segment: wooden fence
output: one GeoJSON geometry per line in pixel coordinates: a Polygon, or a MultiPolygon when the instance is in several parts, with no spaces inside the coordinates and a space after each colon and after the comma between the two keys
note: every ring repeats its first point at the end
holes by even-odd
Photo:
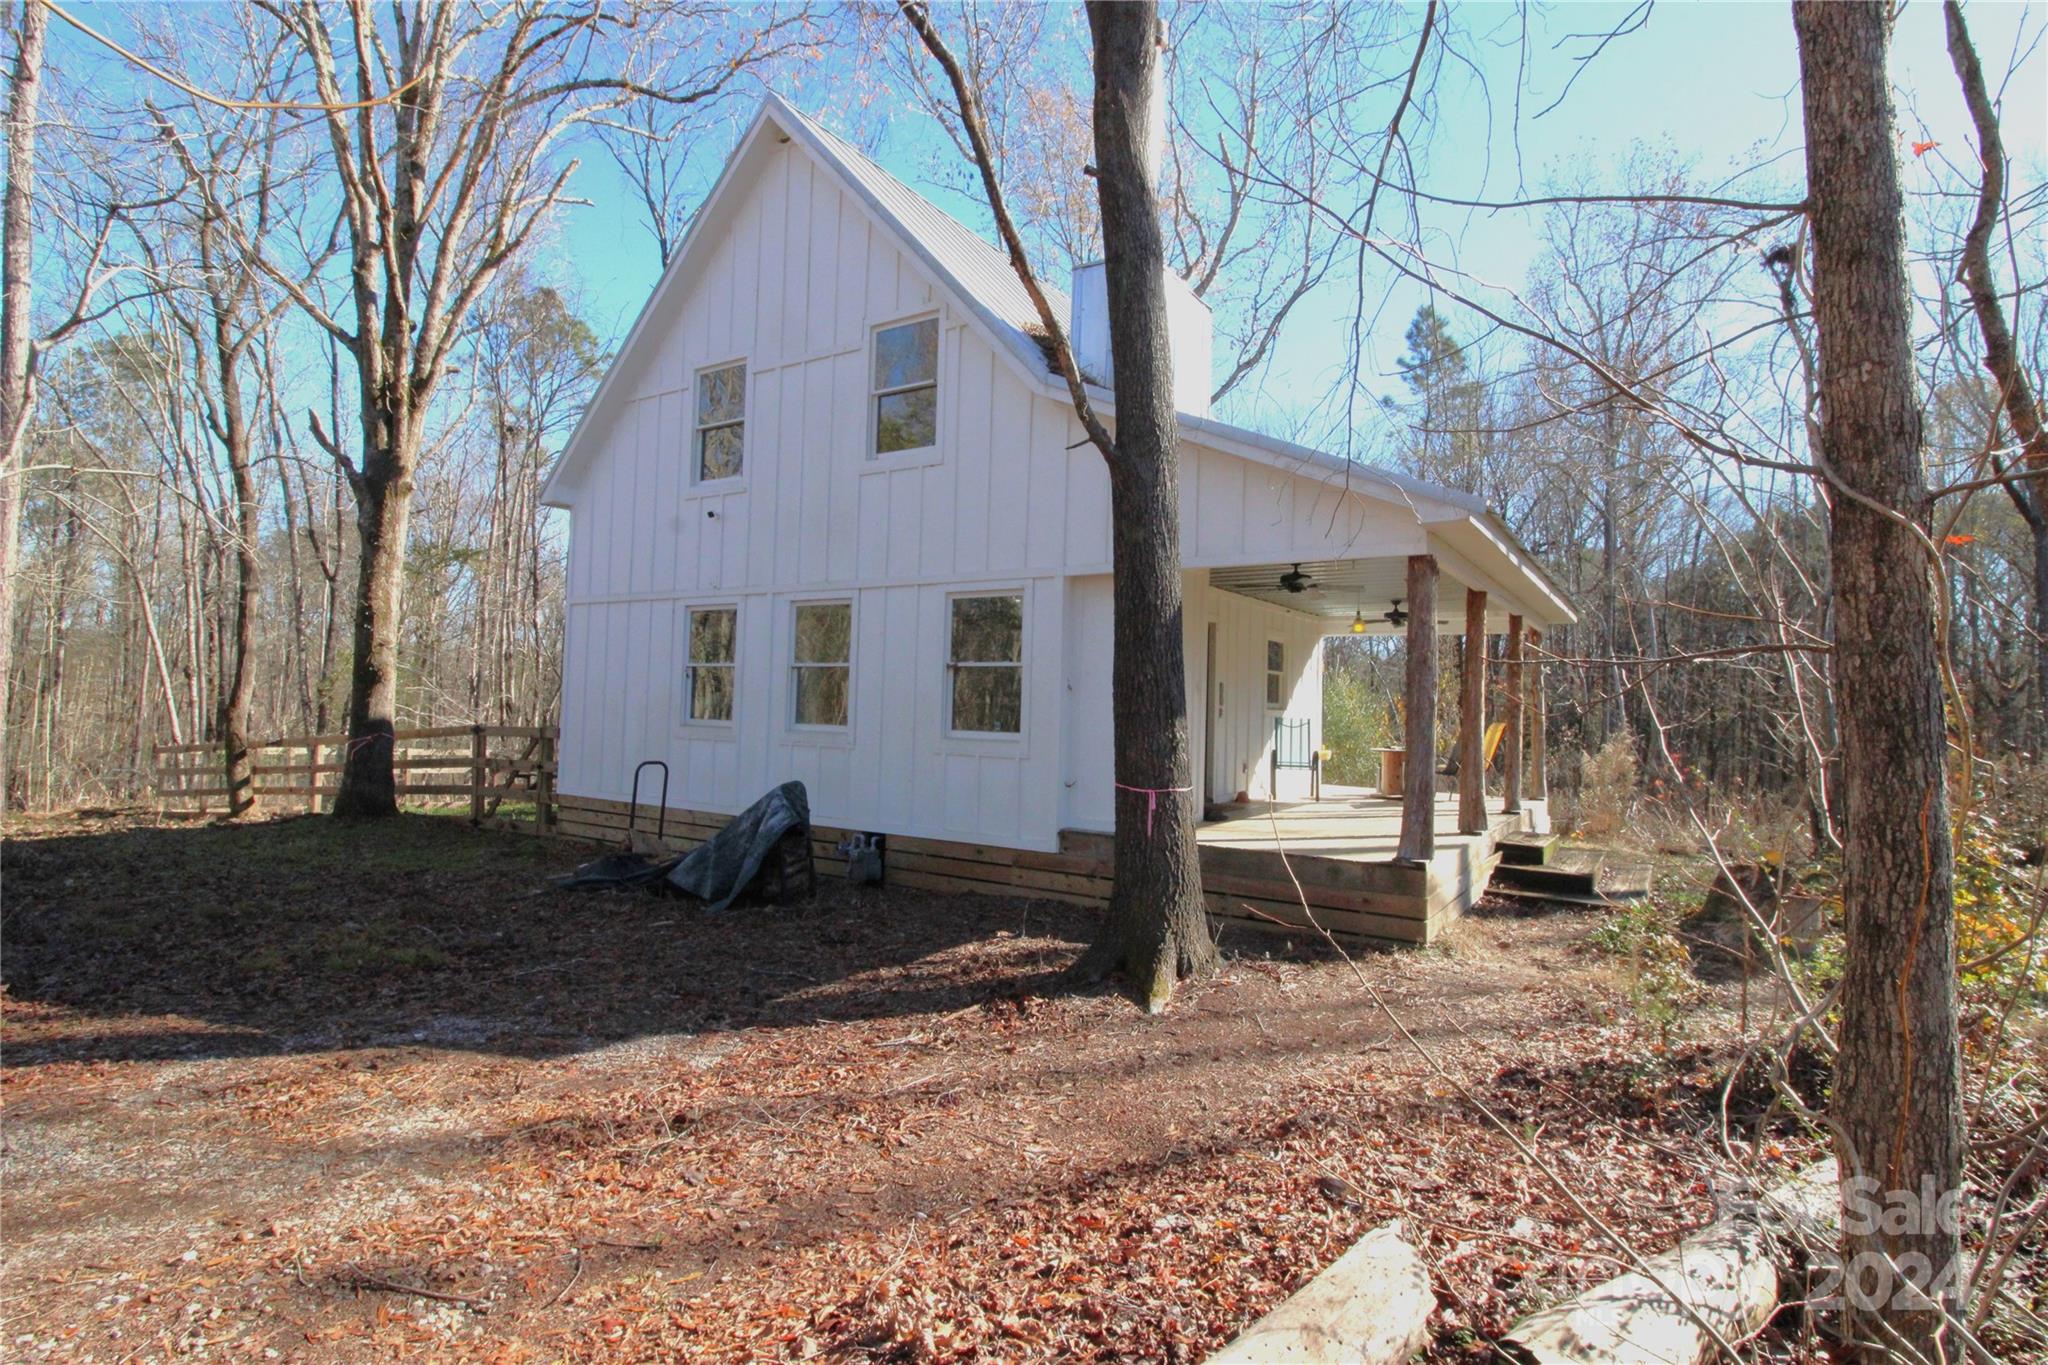
{"type": "MultiPolygon", "coordinates": [[[[466,803],[471,822],[532,833],[552,833],[555,813],[556,731],[549,727],[458,725],[395,731],[393,765],[399,801],[457,808],[466,803]],[[532,814],[499,814],[507,801],[519,806],[532,803],[532,814]]],[[[267,810],[319,812],[330,808],[343,769],[348,735],[283,736],[252,744],[252,792],[267,810]]],[[[202,815],[227,811],[229,794],[220,742],[155,746],[154,786],[161,812],[202,815]]]]}

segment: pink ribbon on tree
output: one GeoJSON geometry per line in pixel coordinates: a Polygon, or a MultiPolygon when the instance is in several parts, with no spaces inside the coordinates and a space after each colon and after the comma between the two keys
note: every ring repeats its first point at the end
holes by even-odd
{"type": "Polygon", "coordinates": [[[1175,794],[1193,791],[1193,786],[1154,788],[1132,786],[1118,782],[1113,784],[1120,790],[1143,794],[1147,795],[1147,838],[1151,837],[1158,798],[1161,794],[1175,794]]]}

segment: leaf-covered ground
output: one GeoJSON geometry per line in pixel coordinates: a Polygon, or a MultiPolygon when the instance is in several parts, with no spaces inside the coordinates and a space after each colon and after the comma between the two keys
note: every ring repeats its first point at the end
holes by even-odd
{"type": "Polygon", "coordinates": [[[1089,933],[1089,914],[1041,903],[826,885],[813,908],[710,916],[682,901],[559,895],[539,888],[589,850],[412,817],[368,829],[307,817],[232,829],[81,820],[12,827],[4,859],[4,1353],[11,1358],[1136,1360],[1196,1360],[1285,1297],[1375,1223],[1401,1216],[1429,1262],[1440,1305],[1435,1359],[1488,1358],[1487,1340],[1524,1312],[1616,1271],[1588,1210],[1652,1250],[1712,1217],[1704,1132],[1716,1103],[1711,1009],[1663,1051],[1587,938],[1598,914],[1471,916],[1442,949],[1366,954],[1359,967],[1403,1021],[1552,1168],[1546,1175],[1422,1061],[1340,961],[1264,939],[1231,942],[1228,969],[1152,1019],[1114,995],[1063,993],[1054,979],[1089,933]]]}

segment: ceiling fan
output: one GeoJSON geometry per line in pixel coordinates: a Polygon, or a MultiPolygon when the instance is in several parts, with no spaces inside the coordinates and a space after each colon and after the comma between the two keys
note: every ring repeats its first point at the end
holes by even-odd
{"type": "Polygon", "coordinates": [[[1293,594],[1301,594],[1309,591],[1315,587],[1314,578],[1310,575],[1302,572],[1300,562],[1293,565],[1292,570],[1280,576],[1277,585],[1280,590],[1293,594]]]}
{"type": "MultiPolygon", "coordinates": [[[[1400,598],[1392,599],[1391,609],[1380,617],[1396,628],[1404,626],[1411,614],[1401,609],[1400,598]]],[[[1363,618],[1362,609],[1355,613],[1350,629],[1352,634],[1361,635],[1367,632],[1367,625],[1363,618]]]]}

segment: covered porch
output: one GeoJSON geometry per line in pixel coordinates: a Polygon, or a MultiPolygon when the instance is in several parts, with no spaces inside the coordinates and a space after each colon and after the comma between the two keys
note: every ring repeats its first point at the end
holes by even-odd
{"type": "MultiPolygon", "coordinates": [[[[1438,769],[1449,767],[1457,773],[1458,833],[1484,832],[1488,765],[1498,761],[1502,813],[1519,815],[1526,801],[1542,801],[1547,760],[1541,679],[1541,633],[1552,621],[1573,619],[1569,607],[1534,567],[1513,559],[1506,583],[1460,557],[1449,572],[1434,553],[1214,568],[1207,573],[1210,592],[1253,601],[1307,623],[1311,634],[1401,638],[1405,646],[1401,790],[1379,793],[1403,798],[1401,834],[1394,857],[1426,862],[1434,845],[1438,769]],[[1437,732],[1444,637],[1452,638],[1458,690],[1456,736],[1451,746],[1440,746],[1437,732]],[[1489,726],[1499,728],[1489,744],[1489,726]]],[[[1228,700],[1214,689],[1219,672],[1212,658],[1202,671],[1212,691],[1205,714],[1224,715],[1228,700]]],[[[1274,782],[1259,794],[1283,799],[1295,793],[1274,782]]],[[[1312,692],[1320,713],[1319,677],[1312,692]]],[[[1311,663],[1320,672],[1320,652],[1311,663]]]]}
{"type": "MultiPolygon", "coordinates": [[[[1403,817],[1401,805],[1365,789],[1327,786],[1320,801],[1239,804],[1219,808],[1197,828],[1204,893],[1212,916],[1220,923],[1260,931],[1294,933],[1320,926],[1341,938],[1427,944],[1483,895],[1505,837],[1534,828],[1530,812],[1508,814],[1497,798],[1489,800],[1485,830],[1461,832],[1458,797],[1446,794],[1435,803],[1437,839],[1426,864],[1398,861],[1403,817]]],[[[1062,836],[1062,854],[1107,865],[1114,859],[1112,835],[1069,830],[1062,836]]]]}
{"type": "Polygon", "coordinates": [[[1427,944],[1480,897],[1498,860],[1501,839],[1534,828],[1533,812],[1508,813],[1498,797],[1488,798],[1484,829],[1463,831],[1457,795],[1439,795],[1433,808],[1435,839],[1426,863],[1400,861],[1404,816],[1403,805],[1366,789],[1325,787],[1322,801],[1229,807],[1197,828],[1204,886],[1214,917],[1259,928],[1305,927],[1304,900],[1322,927],[1338,934],[1427,944]]]}
{"type": "MultiPolygon", "coordinates": [[[[1517,545],[1493,538],[1479,545],[1447,544],[1430,534],[1427,553],[1210,568],[1208,589],[1307,618],[1315,634],[1399,637],[1404,644],[1400,738],[1387,789],[1322,787],[1317,801],[1306,782],[1284,783],[1276,744],[1264,755],[1273,775],[1257,801],[1211,803],[1199,834],[1205,888],[1218,917],[1268,927],[1301,926],[1304,899],[1324,929],[1365,937],[1427,943],[1483,894],[1506,835],[1548,831],[1542,653],[1543,629],[1574,619],[1570,607],[1517,545]],[[1448,744],[1438,738],[1445,649],[1455,661],[1456,721],[1448,744]]],[[[1314,746],[1321,747],[1321,650],[1316,651],[1314,746]]],[[[1228,700],[1214,691],[1212,663],[1205,716],[1225,715],[1228,700]]]]}

